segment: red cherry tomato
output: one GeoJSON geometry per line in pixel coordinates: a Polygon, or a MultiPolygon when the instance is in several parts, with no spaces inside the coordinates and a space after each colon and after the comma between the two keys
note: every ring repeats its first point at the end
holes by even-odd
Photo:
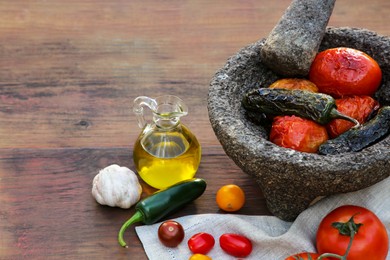
{"type": "Polygon", "coordinates": [[[206,254],[213,248],[215,244],[215,240],[213,236],[207,233],[202,232],[194,235],[188,240],[188,246],[191,251],[195,254],[206,254]]]}
{"type": "Polygon", "coordinates": [[[245,257],[249,255],[252,251],[252,245],[251,241],[247,238],[241,235],[237,234],[224,234],[220,236],[219,241],[221,248],[227,253],[233,256],[238,257],[245,257]]]}
{"type": "Polygon", "coordinates": [[[177,246],[183,241],[184,237],[184,230],[181,224],[175,221],[171,220],[170,221],[166,221],[162,223],[159,227],[158,232],[158,236],[161,243],[168,247],[175,247],[177,246]]]}
{"type": "MultiPolygon", "coordinates": [[[[347,247],[350,241],[350,236],[340,234],[340,231],[348,225],[339,226],[341,224],[347,223],[352,219],[357,226],[357,232],[355,233],[351,248],[347,257],[348,260],[385,260],[389,249],[389,238],[385,226],[381,221],[374,213],[367,209],[362,207],[350,205],[346,205],[337,208],[324,217],[319,226],[316,237],[317,250],[319,254],[328,253],[334,253],[339,255],[343,255],[346,253],[347,247]]],[[[347,229],[347,234],[351,233],[347,229]]]]}
{"type": "Polygon", "coordinates": [[[316,153],[320,145],[328,139],[326,127],[316,123],[313,121],[295,116],[278,116],[274,118],[274,119],[270,133],[270,141],[280,146],[293,149],[298,151],[312,153],[316,153]]]}
{"type": "MultiPolygon", "coordinates": [[[[357,120],[362,124],[366,122],[368,118],[371,113],[379,108],[379,103],[371,97],[367,96],[353,96],[340,99],[336,99],[335,101],[338,111],[357,120]]],[[[326,125],[328,133],[331,138],[334,138],[341,134],[345,132],[354,126],[354,123],[341,119],[335,119],[326,125]]]]}
{"type": "MultiPolygon", "coordinates": [[[[286,258],[285,260],[317,260],[317,259],[320,255],[321,254],[307,252],[303,252],[301,253],[297,253],[299,254],[292,255],[286,258]]],[[[322,260],[328,260],[328,258],[322,258],[322,260]]]]}
{"type": "Polygon", "coordinates": [[[325,93],[337,98],[349,95],[366,95],[370,96],[374,94],[380,85],[382,77],[382,72],[377,62],[372,57],[361,51],[350,48],[341,47],[326,50],[317,54],[311,66],[309,73],[309,78],[318,88],[320,93],[325,93]]]}

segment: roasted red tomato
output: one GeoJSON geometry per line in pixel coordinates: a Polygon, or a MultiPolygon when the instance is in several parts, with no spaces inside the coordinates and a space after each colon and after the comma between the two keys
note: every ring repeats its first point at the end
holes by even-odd
{"type": "MultiPolygon", "coordinates": [[[[369,96],[352,96],[347,98],[337,99],[335,101],[338,111],[357,120],[362,124],[366,122],[368,117],[371,113],[379,108],[379,103],[375,100],[369,96]]],[[[327,127],[328,133],[331,138],[334,138],[352,128],[354,125],[353,123],[346,120],[340,119],[335,119],[325,126],[327,127]]]]}
{"type": "Polygon", "coordinates": [[[372,57],[361,51],[350,48],[341,47],[326,50],[317,54],[311,66],[309,74],[309,78],[318,88],[320,93],[325,93],[337,98],[349,95],[366,95],[370,96],[374,94],[380,85],[382,77],[382,72],[377,62],[372,57]]]}
{"type": "MultiPolygon", "coordinates": [[[[285,260],[317,260],[317,258],[321,255],[317,253],[305,252],[301,252],[303,253],[297,253],[299,254],[292,255],[286,258],[285,260]]],[[[327,260],[330,258],[322,258],[322,260],[327,260]]]]}
{"type": "Polygon", "coordinates": [[[294,116],[278,116],[274,118],[271,129],[270,134],[270,141],[280,146],[293,149],[298,151],[312,153],[316,153],[320,145],[328,139],[326,127],[316,123],[310,120],[301,118],[293,115],[294,116]]]}
{"type": "Polygon", "coordinates": [[[245,257],[249,255],[252,251],[252,244],[250,240],[244,236],[237,234],[224,234],[220,236],[219,241],[221,248],[227,253],[233,256],[238,257],[245,257]]]}
{"type": "Polygon", "coordinates": [[[296,78],[284,78],[276,81],[269,86],[269,88],[293,89],[304,90],[312,92],[318,92],[318,89],[316,85],[312,82],[306,79],[296,78]]]}
{"type": "Polygon", "coordinates": [[[191,251],[195,254],[206,254],[213,248],[215,244],[215,240],[213,236],[207,233],[202,232],[194,235],[188,240],[188,246],[191,251]]]}
{"type": "Polygon", "coordinates": [[[185,235],[184,230],[181,224],[175,221],[171,220],[162,223],[159,227],[158,232],[158,236],[161,243],[168,247],[175,247],[179,245],[183,240],[185,235]]]}
{"type": "Polygon", "coordinates": [[[319,226],[316,237],[316,243],[318,254],[328,253],[332,253],[340,255],[344,255],[350,242],[351,234],[354,233],[352,244],[347,256],[347,260],[385,260],[389,249],[389,241],[387,232],[385,226],[381,221],[374,213],[367,209],[362,207],[350,205],[346,205],[337,208],[324,217],[319,226]]]}

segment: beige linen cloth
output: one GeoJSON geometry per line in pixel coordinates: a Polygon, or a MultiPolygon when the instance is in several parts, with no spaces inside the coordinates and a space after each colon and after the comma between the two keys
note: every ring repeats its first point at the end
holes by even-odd
{"type": "MultiPolygon", "coordinates": [[[[142,243],[146,253],[149,259],[153,260],[178,259],[176,260],[187,259],[192,255],[186,243],[190,237],[199,232],[207,232],[214,236],[216,242],[214,247],[208,254],[213,260],[224,259],[238,259],[223,252],[219,245],[219,236],[225,233],[235,233],[242,234],[249,238],[253,244],[253,251],[246,259],[259,259],[284,260],[287,256],[304,251],[315,252],[315,237],[318,225],[324,216],[336,207],[347,204],[365,207],[374,212],[384,223],[389,235],[390,229],[390,176],[388,178],[368,188],[354,192],[336,195],[328,197],[320,201],[300,214],[294,222],[285,222],[273,216],[251,216],[235,214],[203,214],[186,216],[174,219],[183,225],[185,232],[185,237],[182,243],[176,248],[169,248],[162,245],[159,241],[157,235],[157,231],[160,223],[152,225],[137,226],[136,231],[142,243]]],[[[390,255],[388,255],[386,260],[390,260],[390,255]]]]}

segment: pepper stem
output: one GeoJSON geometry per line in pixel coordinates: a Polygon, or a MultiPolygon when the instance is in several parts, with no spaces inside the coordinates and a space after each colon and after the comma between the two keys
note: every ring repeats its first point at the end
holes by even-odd
{"type": "Polygon", "coordinates": [[[342,119],[347,120],[354,123],[355,125],[354,124],[353,128],[356,128],[360,126],[360,123],[355,119],[344,114],[343,114],[336,109],[334,107],[330,112],[330,117],[333,118],[338,118],[342,119]]]}
{"type": "Polygon", "coordinates": [[[124,233],[128,227],[134,223],[143,221],[143,216],[141,212],[140,211],[136,211],[134,215],[123,224],[118,234],[118,241],[121,246],[124,247],[128,248],[128,247],[125,242],[123,237],[124,235],[124,233]]]}

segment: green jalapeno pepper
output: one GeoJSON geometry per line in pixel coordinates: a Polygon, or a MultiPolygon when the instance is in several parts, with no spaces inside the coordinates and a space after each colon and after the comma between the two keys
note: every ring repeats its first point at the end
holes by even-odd
{"type": "Polygon", "coordinates": [[[359,126],[359,122],[353,118],[340,113],[337,109],[334,98],[328,95],[320,93],[315,93],[303,90],[278,89],[260,88],[247,92],[242,101],[244,107],[248,110],[273,115],[294,115],[313,120],[314,121],[320,124],[325,124],[336,118],[344,119],[353,122],[357,126],[359,126]]]}
{"type": "Polygon", "coordinates": [[[357,152],[380,140],[386,136],[390,133],[390,106],[385,106],[380,109],[375,117],[361,126],[357,128],[349,130],[335,138],[329,140],[322,144],[319,148],[319,153],[325,155],[333,155],[348,152],[357,152]]]}
{"type": "Polygon", "coordinates": [[[138,222],[142,222],[145,224],[153,224],[161,219],[177,210],[186,204],[196,199],[203,194],[206,188],[206,184],[205,180],[198,178],[192,178],[194,179],[185,180],[165,189],[158,191],[150,196],[137,203],[135,207],[136,213],[122,225],[118,235],[118,241],[121,246],[127,247],[123,237],[125,230],[132,224],[138,222]]]}

